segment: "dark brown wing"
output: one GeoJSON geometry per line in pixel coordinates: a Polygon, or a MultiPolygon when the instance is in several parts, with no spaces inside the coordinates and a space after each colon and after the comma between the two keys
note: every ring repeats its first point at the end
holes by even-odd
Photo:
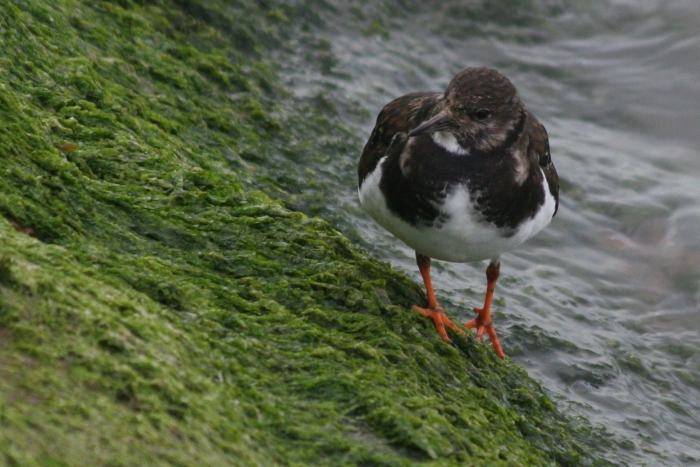
{"type": "Polygon", "coordinates": [[[365,146],[358,165],[358,172],[359,186],[363,182],[367,175],[372,172],[385,154],[396,134],[402,132],[408,133],[421,123],[431,117],[437,105],[443,98],[443,93],[425,92],[418,92],[403,96],[386,105],[379,114],[374,128],[365,146]]]}
{"type": "Polygon", "coordinates": [[[551,158],[548,136],[546,128],[530,113],[530,143],[528,149],[528,157],[532,160],[536,161],[542,170],[548,183],[550,192],[556,201],[555,214],[557,213],[559,202],[559,182],[557,173],[551,158]]]}

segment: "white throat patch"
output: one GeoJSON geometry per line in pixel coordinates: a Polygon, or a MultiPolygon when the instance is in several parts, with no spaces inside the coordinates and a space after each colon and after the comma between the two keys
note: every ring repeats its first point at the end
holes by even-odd
{"type": "Polygon", "coordinates": [[[451,132],[447,131],[439,131],[431,133],[431,136],[434,142],[449,152],[462,156],[469,155],[469,150],[464,148],[460,146],[455,137],[451,132]]]}

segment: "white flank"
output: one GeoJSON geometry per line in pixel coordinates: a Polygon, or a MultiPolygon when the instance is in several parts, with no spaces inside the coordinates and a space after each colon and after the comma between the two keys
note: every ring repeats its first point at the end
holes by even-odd
{"type": "Polygon", "coordinates": [[[431,136],[434,142],[448,151],[454,154],[461,155],[469,155],[469,150],[464,148],[460,146],[456,138],[451,132],[447,131],[439,131],[431,133],[431,136]]]}
{"type": "Polygon", "coordinates": [[[359,190],[359,198],[364,209],[376,222],[416,251],[435,259],[453,262],[471,262],[497,258],[503,253],[526,241],[549,224],[555,211],[555,202],[544,177],[545,204],[536,212],[534,217],[521,224],[515,234],[509,237],[504,237],[502,232],[494,226],[481,221],[481,215],[473,208],[467,187],[461,187],[447,197],[440,211],[449,216],[441,228],[413,226],[399,218],[388,209],[379,186],[381,175],[381,167],[385,161],[386,157],[378,163],[374,171],[367,176],[359,190]]]}

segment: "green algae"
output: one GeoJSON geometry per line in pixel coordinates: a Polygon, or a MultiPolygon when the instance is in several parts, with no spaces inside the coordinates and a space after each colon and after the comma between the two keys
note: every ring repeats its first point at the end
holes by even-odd
{"type": "Polygon", "coordinates": [[[334,465],[597,465],[589,452],[595,436],[585,424],[566,419],[522,368],[494,357],[489,348],[455,336],[455,347],[443,344],[429,322],[408,309],[423,299],[420,288],[390,267],[364,254],[326,221],[289,210],[290,206],[312,214],[323,209],[309,173],[286,171],[287,165],[266,164],[274,152],[324,161],[330,144],[336,151],[354,142],[330,117],[294,103],[279,86],[263,52],[293,34],[293,16],[312,9],[312,4],[263,6],[241,2],[64,2],[17,1],[0,10],[0,208],[0,386],[0,458],[5,465],[334,465]],[[310,140],[302,136],[326,127],[328,137],[310,140]]]}

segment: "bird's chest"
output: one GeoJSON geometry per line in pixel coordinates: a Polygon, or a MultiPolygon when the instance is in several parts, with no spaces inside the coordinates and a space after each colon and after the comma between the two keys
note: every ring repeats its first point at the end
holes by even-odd
{"type": "Polygon", "coordinates": [[[379,186],[389,209],[406,222],[418,226],[443,225],[449,218],[469,216],[477,222],[490,225],[501,230],[504,235],[509,235],[525,220],[532,217],[544,201],[543,177],[539,169],[524,180],[518,181],[511,158],[506,154],[485,154],[461,149],[451,150],[449,144],[437,144],[429,137],[413,138],[400,154],[390,155],[382,163],[379,186]],[[458,205],[468,211],[459,211],[458,205]]]}
{"type": "Polygon", "coordinates": [[[424,138],[414,138],[404,151],[387,154],[360,187],[360,198],[364,208],[378,223],[417,251],[433,258],[461,262],[494,258],[526,240],[550,222],[554,211],[555,202],[546,198],[548,191],[544,175],[537,166],[521,184],[517,182],[516,175],[505,157],[475,153],[457,154],[424,138]]]}
{"type": "Polygon", "coordinates": [[[504,252],[520,244],[549,223],[553,214],[554,204],[552,200],[548,209],[542,209],[531,219],[527,220],[511,231],[501,229],[485,219],[478,207],[478,203],[472,194],[467,184],[446,184],[444,190],[419,201],[413,200],[414,206],[409,206],[412,196],[404,195],[401,205],[404,213],[399,214],[388,206],[392,198],[386,196],[381,188],[382,163],[388,162],[384,160],[379,166],[366,180],[360,189],[360,199],[365,210],[382,226],[413,249],[432,258],[455,262],[468,262],[497,258],[504,252]],[[407,212],[414,212],[419,221],[408,222],[405,218],[407,212]],[[432,217],[427,213],[435,213],[432,217]]]}

